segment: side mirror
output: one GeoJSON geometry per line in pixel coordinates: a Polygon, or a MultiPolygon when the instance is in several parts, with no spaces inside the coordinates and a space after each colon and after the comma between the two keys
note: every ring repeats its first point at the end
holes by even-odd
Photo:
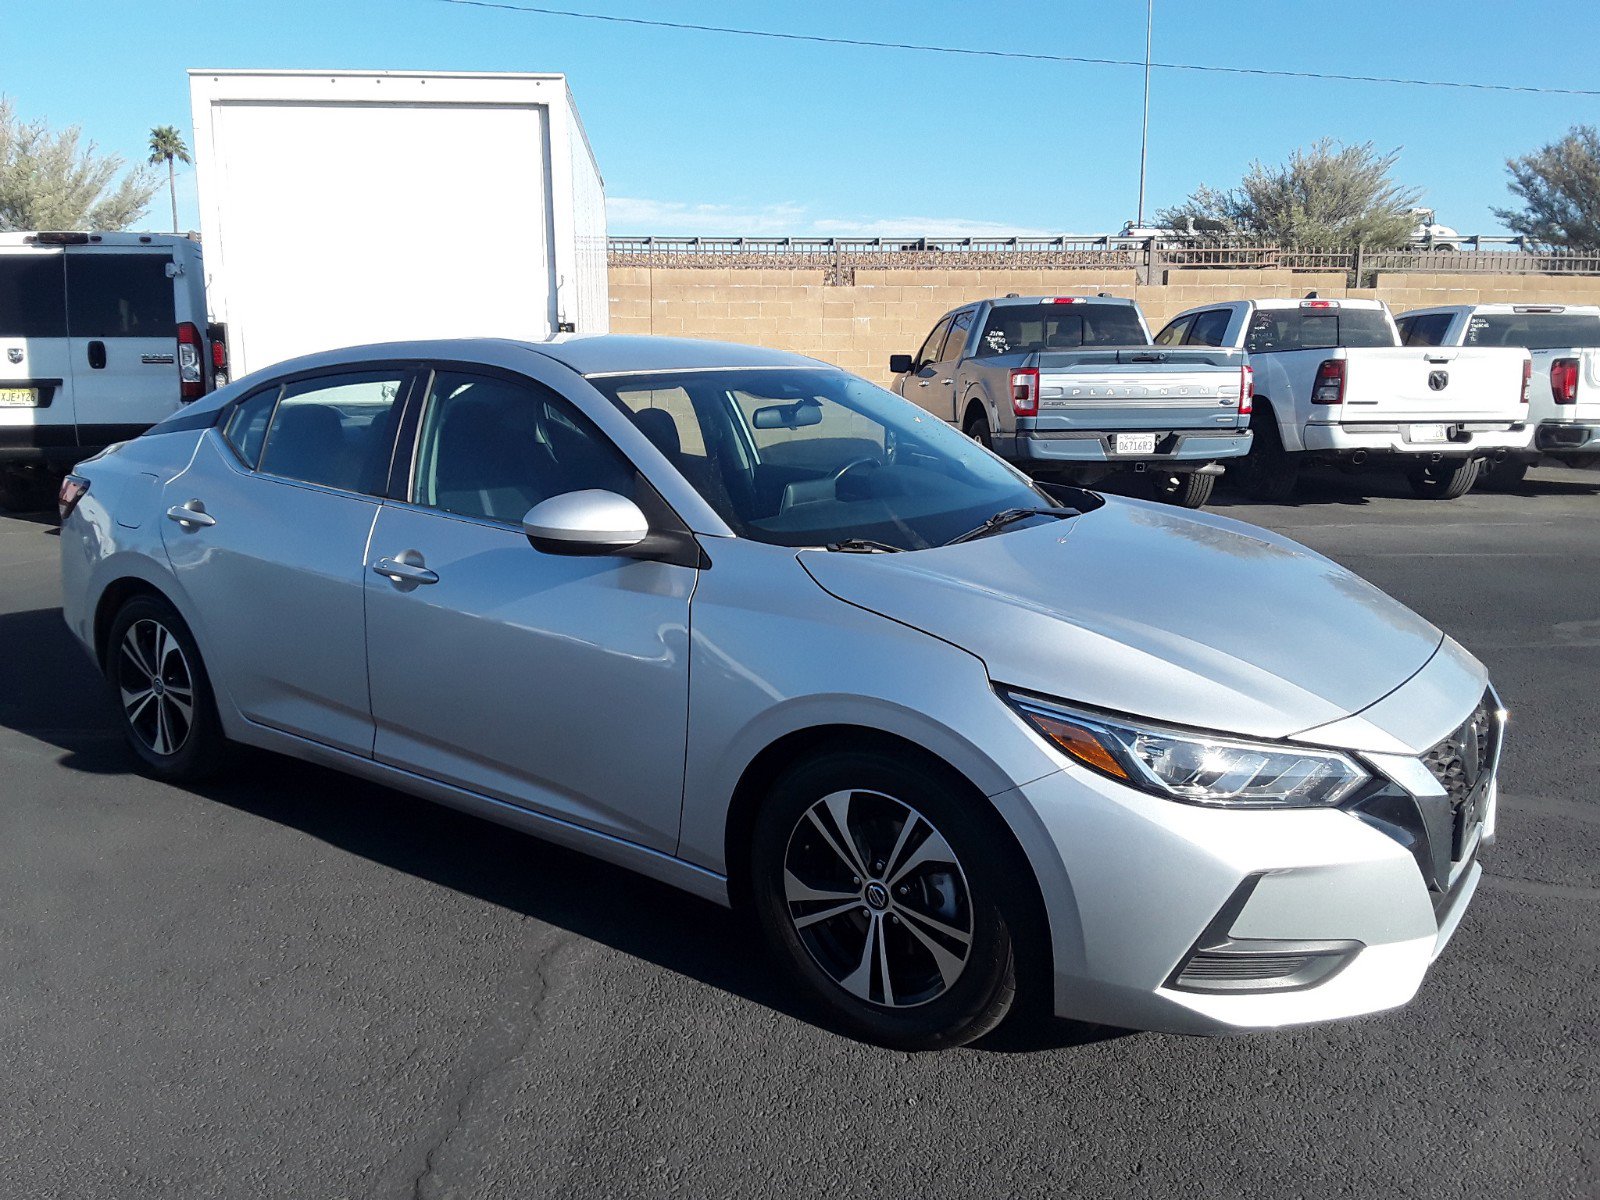
{"type": "Polygon", "coordinates": [[[591,556],[617,553],[638,546],[650,533],[649,524],[642,511],[632,500],[611,491],[592,489],[566,493],[549,498],[531,508],[523,518],[523,531],[534,548],[546,553],[573,556],[591,556]]]}
{"type": "Polygon", "coordinates": [[[892,374],[908,374],[912,372],[915,366],[912,356],[908,354],[892,354],[889,361],[889,368],[892,374]]]}

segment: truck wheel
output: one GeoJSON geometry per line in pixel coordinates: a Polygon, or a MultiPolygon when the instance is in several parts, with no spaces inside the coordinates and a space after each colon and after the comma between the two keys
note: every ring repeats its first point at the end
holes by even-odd
{"type": "Polygon", "coordinates": [[[1288,500],[1295,490],[1300,472],[1300,459],[1283,447],[1276,420],[1270,408],[1258,404],[1251,420],[1253,437],[1250,452],[1231,468],[1246,494],[1255,499],[1274,503],[1288,500]]]}
{"type": "Polygon", "coordinates": [[[1155,490],[1157,499],[1191,509],[1199,509],[1207,503],[1213,492],[1216,479],[1215,475],[1196,472],[1188,472],[1157,477],[1155,490]]]}
{"type": "Polygon", "coordinates": [[[1513,490],[1522,484],[1530,465],[1526,460],[1505,459],[1480,470],[1476,485],[1488,490],[1501,491],[1513,490]]]}
{"type": "Polygon", "coordinates": [[[980,412],[971,416],[964,426],[963,431],[965,435],[982,446],[986,449],[992,450],[993,446],[991,430],[986,416],[980,412]]]}
{"type": "Polygon", "coordinates": [[[1456,461],[1447,461],[1412,468],[1408,473],[1408,479],[1415,494],[1420,498],[1447,500],[1459,498],[1469,491],[1478,477],[1480,460],[1469,459],[1456,461]]]}

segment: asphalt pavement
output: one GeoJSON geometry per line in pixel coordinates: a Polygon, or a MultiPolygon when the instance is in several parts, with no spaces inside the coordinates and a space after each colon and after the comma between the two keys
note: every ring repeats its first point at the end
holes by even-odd
{"type": "Polygon", "coordinates": [[[0,1175],[11,1197],[642,1197],[1289,1196],[1600,1197],[1597,1097],[1600,936],[1600,741],[1600,474],[1539,470],[1518,493],[1427,503],[1378,477],[1308,479],[1295,506],[1248,506],[1219,493],[1216,510],[1282,531],[1348,565],[1450,632],[1486,662],[1513,715],[1503,772],[1501,831],[1475,904],[1410,1007],[1346,1023],[1231,1039],[1191,1039],[1034,1021],[957,1052],[909,1056],[857,1043],[825,1029],[783,988],[745,927],[721,909],[537,841],[325,770],[262,754],[245,757],[227,780],[197,793],[133,774],[98,679],[61,624],[53,522],[0,519],[0,1175]]]}

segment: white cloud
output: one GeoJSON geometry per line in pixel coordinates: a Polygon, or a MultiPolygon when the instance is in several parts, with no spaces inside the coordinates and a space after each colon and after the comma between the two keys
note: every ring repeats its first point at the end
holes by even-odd
{"type": "Polygon", "coordinates": [[[802,205],[786,202],[764,205],[698,204],[642,198],[612,196],[607,201],[609,231],[616,235],[707,236],[965,237],[1052,236],[1053,232],[989,221],[955,217],[850,218],[815,217],[802,205]]]}

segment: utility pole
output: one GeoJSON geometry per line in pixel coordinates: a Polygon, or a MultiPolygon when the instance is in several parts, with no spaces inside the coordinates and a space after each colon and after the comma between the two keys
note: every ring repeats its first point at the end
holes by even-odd
{"type": "Polygon", "coordinates": [[[1151,58],[1151,52],[1153,25],[1153,0],[1147,0],[1147,30],[1144,71],[1143,120],[1141,143],[1138,205],[1136,227],[1144,227],[1144,222],[1146,191],[1146,169],[1149,117],[1151,58]]]}

